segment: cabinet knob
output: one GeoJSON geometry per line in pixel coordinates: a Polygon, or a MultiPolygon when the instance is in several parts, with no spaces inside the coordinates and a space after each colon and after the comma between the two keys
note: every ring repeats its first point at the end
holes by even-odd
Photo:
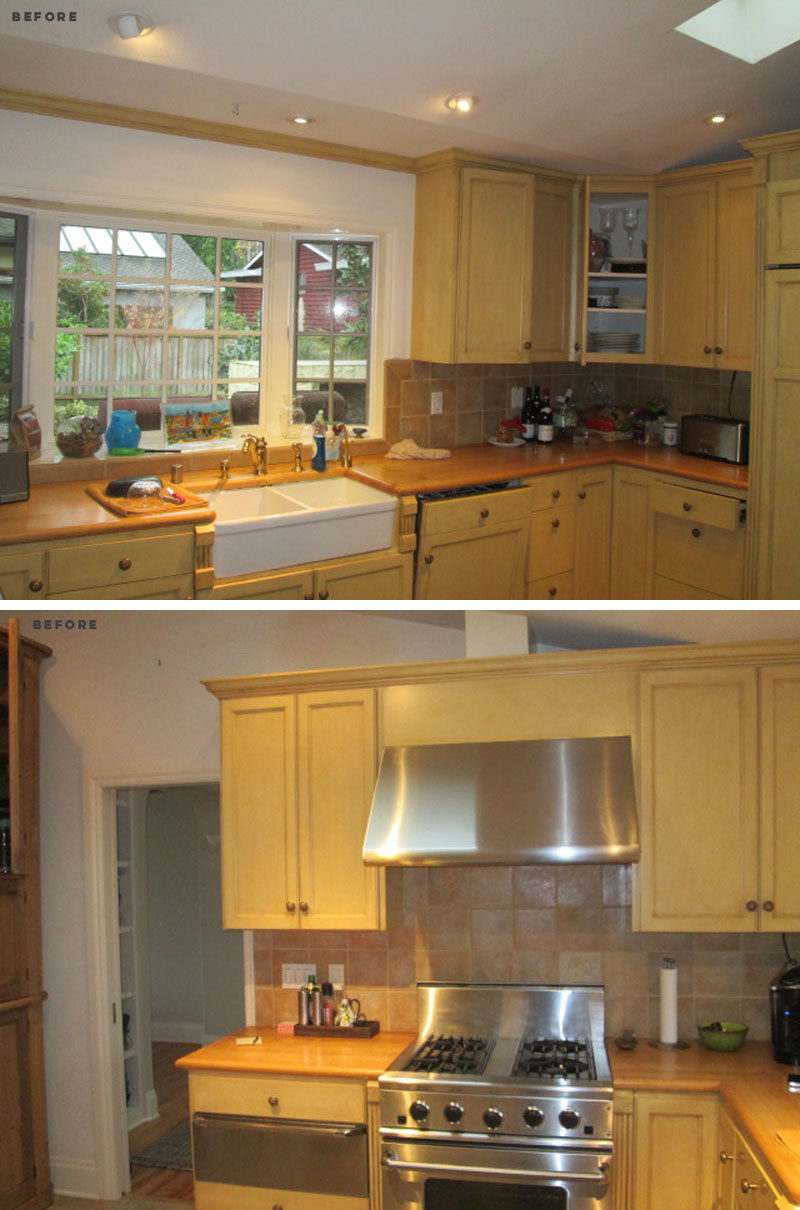
{"type": "Polygon", "coordinates": [[[424,556],[424,562],[429,565],[434,561],[434,556],[431,554],[424,556]]]}
{"type": "Polygon", "coordinates": [[[325,600],[329,598],[329,590],[322,590],[318,595],[320,600],[321,599],[325,600]]]}
{"type": "Polygon", "coordinates": [[[132,559],[126,556],[119,560],[118,566],[120,570],[125,571],[129,570],[132,566],[132,559]]]}
{"type": "Polygon", "coordinates": [[[279,1108],[280,1103],[278,1096],[273,1094],[269,1096],[268,1101],[269,1105],[273,1108],[279,1108]]]}
{"type": "Polygon", "coordinates": [[[548,597],[554,597],[557,595],[558,591],[557,587],[551,586],[548,590],[548,597]]]}
{"type": "Polygon", "coordinates": [[[293,902],[286,902],[286,908],[287,912],[292,913],[296,912],[296,904],[293,902]]]}
{"type": "Polygon", "coordinates": [[[720,1153],[719,1158],[721,1163],[734,1162],[735,1156],[727,1153],[724,1149],[720,1153]]]}
{"type": "Polygon", "coordinates": [[[712,350],[711,345],[708,345],[704,346],[703,351],[706,354],[711,354],[712,350]]]}
{"type": "Polygon", "coordinates": [[[742,1192],[746,1194],[752,1191],[766,1192],[766,1186],[763,1181],[753,1182],[748,1181],[746,1178],[743,1178],[740,1186],[742,1192]]]}
{"type": "Polygon", "coordinates": [[[774,902],[770,900],[765,900],[762,905],[763,910],[768,912],[772,912],[775,910],[775,906],[774,902]]]}
{"type": "Polygon", "coordinates": [[[581,345],[579,342],[575,342],[574,345],[574,351],[576,352],[580,352],[581,350],[581,345]]]}
{"type": "Polygon", "coordinates": [[[303,597],[303,599],[310,600],[314,599],[314,594],[312,593],[305,593],[303,597]]]}
{"type": "Polygon", "coordinates": [[[757,911],[758,907],[757,901],[753,900],[749,900],[746,904],[746,911],[753,912],[757,911]]]}
{"type": "Polygon", "coordinates": [[[556,529],[560,527],[560,521],[557,517],[556,519],[552,520],[551,525],[552,529],[556,529]]]}
{"type": "Polygon", "coordinates": [[[682,509],[687,513],[691,511],[693,506],[690,502],[684,501],[682,504],[682,509]]]}
{"type": "Polygon", "coordinates": [[[29,582],[28,589],[32,592],[37,593],[41,591],[43,587],[43,581],[39,579],[34,579],[29,582]]]}
{"type": "Polygon", "coordinates": [[[691,535],[696,539],[701,537],[702,532],[698,527],[693,527],[691,531],[691,535]]]}
{"type": "Polygon", "coordinates": [[[531,349],[532,345],[533,344],[529,341],[525,341],[523,345],[523,349],[527,350],[531,349]]]}
{"type": "Polygon", "coordinates": [[[586,499],[587,493],[585,490],[582,490],[578,492],[578,499],[582,500],[586,499]]]}
{"type": "Polygon", "coordinates": [[[480,510],[480,517],[483,519],[487,519],[489,516],[489,508],[484,508],[480,510]]]}
{"type": "Polygon", "coordinates": [[[309,902],[301,901],[299,905],[301,913],[308,913],[309,909],[309,902]]]}
{"type": "Polygon", "coordinates": [[[560,489],[556,488],[551,491],[551,498],[554,500],[558,500],[560,497],[560,489]]]}
{"type": "Polygon", "coordinates": [[[719,355],[723,353],[723,348],[720,346],[716,346],[714,349],[715,354],[719,355]]]}

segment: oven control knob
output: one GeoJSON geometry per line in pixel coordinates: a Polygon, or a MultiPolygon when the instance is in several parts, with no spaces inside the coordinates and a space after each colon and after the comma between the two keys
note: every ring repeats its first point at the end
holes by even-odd
{"type": "Polygon", "coordinates": [[[418,1123],[422,1123],[427,1120],[429,1113],[429,1107],[424,1101],[416,1100],[410,1105],[410,1114],[413,1120],[418,1123]]]}
{"type": "Polygon", "coordinates": [[[483,1118],[484,1123],[488,1129],[498,1129],[502,1124],[504,1115],[501,1111],[492,1107],[484,1111],[483,1118]]]}
{"type": "Polygon", "coordinates": [[[455,1102],[451,1102],[446,1105],[444,1112],[445,1119],[452,1124],[456,1124],[462,1119],[464,1112],[463,1106],[455,1102]]]}
{"type": "Polygon", "coordinates": [[[525,1123],[531,1127],[536,1127],[542,1124],[545,1115],[541,1109],[534,1107],[529,1107],[524,1110],[523,1116],[525,1123]]]}
{"type": "Polygon", "coordinates": [[[574,1109],[563,1109],[559,1115],[559,1123],[566,1129],[573,1129],[577,1127],[581,1121],[580,1116],[574,1109]]]}

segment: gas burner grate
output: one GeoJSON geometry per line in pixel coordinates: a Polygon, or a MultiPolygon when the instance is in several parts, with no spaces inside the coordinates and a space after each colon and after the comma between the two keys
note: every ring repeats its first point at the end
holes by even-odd
{"type": "Polygon", "coordinates": [[[591,1052],[586,1041],[579,1039],[525,1038],[517,1054],[511,1075],[549,1079],[590,1080],[595,1078],[595,1071],[591,1052]]]}
{"type": "Polygon", "coordinates": [[[445,1035],[430,1034],[417,1049],[405,1066],[405,1071],[469,1074],[480,1074],[487,1063],[491,1049],[488,1039],[484,1037],[445,1035]]]}

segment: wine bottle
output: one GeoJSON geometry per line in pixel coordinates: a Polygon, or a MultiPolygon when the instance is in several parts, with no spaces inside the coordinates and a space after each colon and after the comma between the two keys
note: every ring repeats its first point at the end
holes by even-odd
{"type": "Polygon", "coordinates": [[[525,390],[525,396],[520,418],[523,427],[522,434],[525,440],[531,442],[535,440],[536,436],[536,412],[532,388],[528,387],[525,390]]]}
{"type": "Polygon", "coordinates": [[[537,415],[537,441],[546,444],[552,443],[554,435],[553,413],[550,403],[549,392],[546,388],[543,393],[543,397],[537,415]]]}

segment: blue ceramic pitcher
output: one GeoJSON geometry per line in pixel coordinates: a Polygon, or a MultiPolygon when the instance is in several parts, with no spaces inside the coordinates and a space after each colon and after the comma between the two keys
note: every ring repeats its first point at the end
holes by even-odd
{"type": "Polygon", "coordinates": [[[141,438],[141,430],[136,421],[136,411],[119,409],[113,411],[109,425],[105,433],[105,440],[109,451],[115,448],[132,448],[138,446],[141,438]]]}

